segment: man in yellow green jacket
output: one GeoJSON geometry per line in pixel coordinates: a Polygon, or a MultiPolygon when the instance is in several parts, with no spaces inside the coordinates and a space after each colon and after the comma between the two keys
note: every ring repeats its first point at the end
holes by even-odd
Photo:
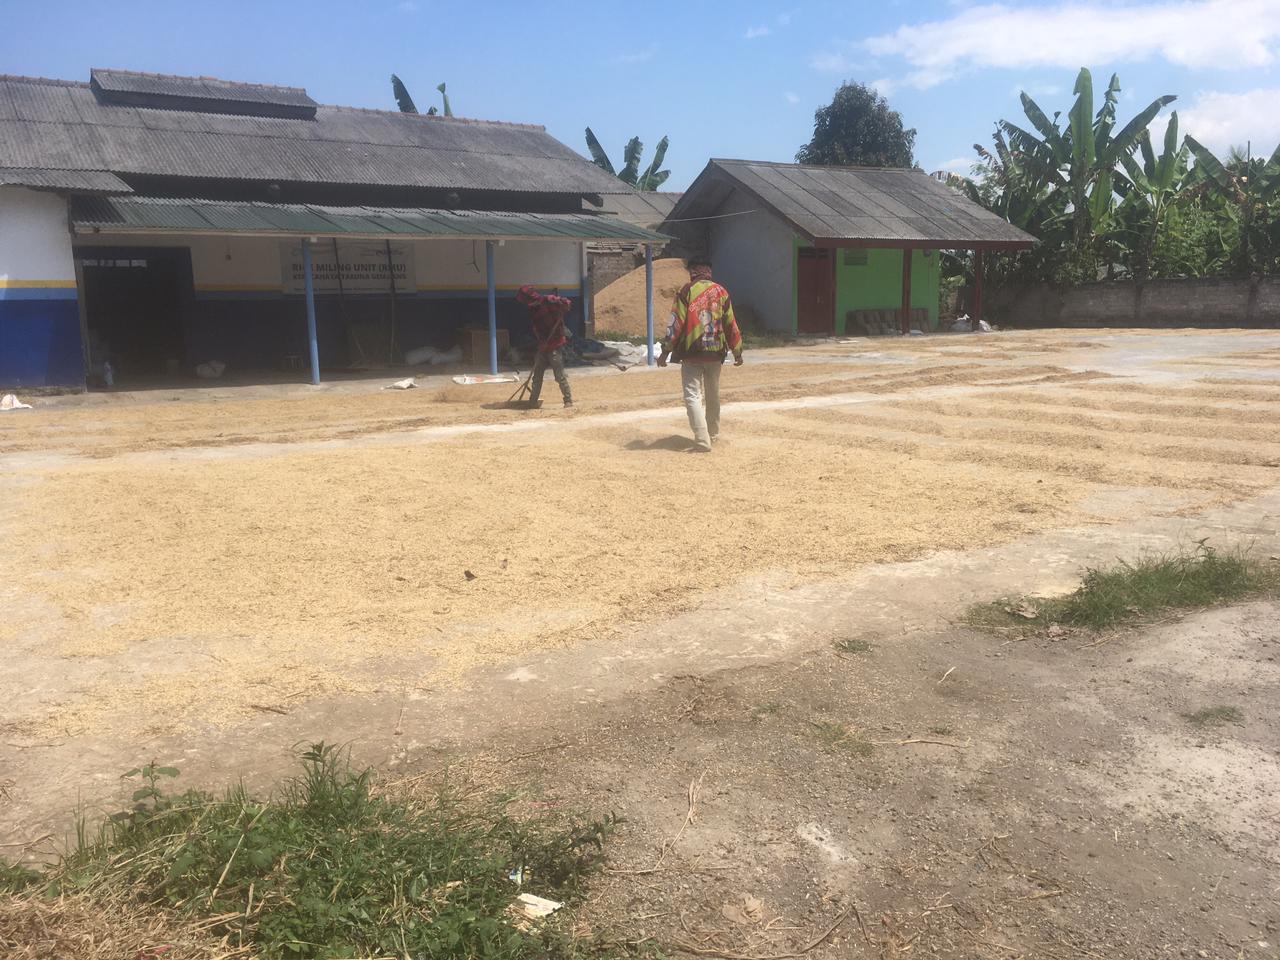
{"type": "Polygon", "coordinates": [[[720,426],[719,386],[721,369],[729,353],[733,354],[735,367],[742,365],[742,339],[734,314],[729,292],[713,280],[710,262],[702,257],[688,260],[690,280],[677,294],[673,305],[668,328],[657,363],[664,368],[670,358],[680,363],[684,402],[697,449],[708,453],[719,438],[720,426]]]}

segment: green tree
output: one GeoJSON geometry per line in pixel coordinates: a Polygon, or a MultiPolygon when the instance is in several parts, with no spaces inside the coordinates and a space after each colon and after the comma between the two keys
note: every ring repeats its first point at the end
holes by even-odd
{"type": "Polygon", "coordinates": [[[1116,205],[1115,180],[1121,157],[1132,152],[1151,121],[1176,96],[1166,95],[1155,99],[1116,133],[1118,99],[1121,88],[1118,75],[1112,75],[1101,106],[1095,114],[1092,75],[1087,68],[1080,69],[1073,91],[1075,100],[1062,127],[1057,113],[1050,119],[1029,94],[1021,93],[1022,108],[1036,133],[1003,119],[998,125],[1026,169],[1065,194],[1069,207],[1072,254],[1067,268],[1070,280],[1097,280],[1098,253],[1105,234],[1112,228],[1116,205]]]}
{"type": "Polygon", "coordinates": [[[628,141],[624,149],[622,170],[617,170],[589,126],[585,131],[586,142],[594,163],[607,172],[640,191],[657,191],[670,175],[670,171],[660,169],[669,145],[669,139],[666,135],[660,140],[655,150],[653,160],[644,171],[639,170],[643,152],[643,144],[638,136],[628,141]]]}
{"type": "Polygon", "coordinates": [[[1189,134],[1185,142],[1196,160],[1194,174],[1202,194],[1238,230],[1238,242],[1232,272],[1241,277],[1274,272],[1280,264],[1280,146],[1267,161],[1234,151],[1225,164],[1189,134]]]}
{"type": "Polygon", "coordinates": [[[855,82],[846,82],[835,92],[832,103],[815,111],[813,138],[795,154],[798,163],[843,166],[857,165],[906,168],[914,167],[913,153],[916,129],[905,129],[901,115],[890,108],[886,99],[868,86],[855,82]]]}
{"type": "MultiPolygon", "coordinates": [[[[391,81],[393,94],[400,112],[414,114],[419,112],[407,88],[397,75],[391,74],[391,81]]],[[[449,99],[446,90],[446,85],[443,81],[436,88],[442,97],[443,107],[443,115],[447,117],[453,116],[449,99]]],[[[437,115],[437,108],[433,106],[427,112],[428,117],[437,115]]]]}
{"type": "Polygon", "coordinates": [[[1157,243],[1167,215],[1183,189],[1187,175],[1188,147],[1179,141],[1179,122],[1176,110],[1171,115],[1166,127],[1162,153],[1156,156],[1148,129],[1139,134],[1140,161],[1130,153],[1122,154],[1121,159],[1127,178],[1119,185],[1124,198],[1121,204],[1121,219],[1137,220],[1136,242],[1131,248],[1130,271],[1135,278],[1144,280],[1153,276],[1157,243]]]}

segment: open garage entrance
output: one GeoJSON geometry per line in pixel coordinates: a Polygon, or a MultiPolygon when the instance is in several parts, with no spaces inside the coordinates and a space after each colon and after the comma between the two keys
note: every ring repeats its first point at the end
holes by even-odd
{"type": "Polygon", "coordinates": [[[81,271],[91,379],[102,379],[108,362],[116,383],[127,384],[179,375],[188,365],[184,334],[184,318],[192,298],[191,254],[184,248],[83,248],[75,249],[81,271]]]}

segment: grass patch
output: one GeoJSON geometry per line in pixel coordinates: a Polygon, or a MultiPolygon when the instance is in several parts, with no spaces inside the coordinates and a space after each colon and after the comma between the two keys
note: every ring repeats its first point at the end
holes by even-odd
{"type": "Polygon", "coordinates": [[[1184,719],[1197,728],[1215,728],[1227,724],[1242,725],[1244,721],[1243,713],[1238,707],[1227,705],[1216,705],[1183,715],[1184,719]]]}
{"type": "Polygon", "coordinates": [[[1220,552],[1200,540],[1194,550],[1167,554],[1157,554],[1107,567],[1087,569],[1079,589],[1059,598],[1007,598],[975,605],[966,613],[966,622],[979,628],[1035,631],[1050,625],[1097,630],[1144,620],[1165,612],[1209,607],[1275,593],[1280,584],[1280,570],[1274,562],[1253,560],[1240,550],[1220,552]]]}
{"type": "Polygon", "coordinates": [[[844,638],[833,641],[832,647],[839,653],[852,654],[863,654],[868,652],[872,649],[872,645],[866,640],[859,638],[844,638]]]}
{"type": "Polygon", "coordinates": [[[869,756],[874,750],[874,746],[859,736],[842,723],[829,721],[810,721],[810,725],[817,737],[828,750],[848,752],[861,757],[869,756]]]}
{"type": "Polygon", "coordinates": [[[762,722],[765,718],[778,715],[782,710],[782,704],[775,701],[770,701],[759,706],[752,710],[750,715],[753,722],[762,722]]]}
{"type": "Polygon", "coordinates": [[[563,901],[574,901],[617,821],[611,816],[597,822],[517,819],[510,814],[511,798],[467,799],[446,788],[426,801],[380,794],[372,788],[370,771],[354,772],[343,752],[319,743],[302,754],[302,773],[264,801],[236,788],[219,797],[196,790],[171,795],[163,787],[178,771],[152,765],[130,772],[139,782],[132,809],[109,819],[93,836],[82,827],[76,847],[45,874],[3,874],[24,896],[46,899],[67,895],[81,901],[134,913],[139,907],[198,926],[236,949],[244,947],[266,960],[351,957],[514,958],[577,957],[585,953],[562,928],[560,913],[537,925],[517,920],[507,911],[519,891],[563,901]],[[523,873],[521,888],[509,878],[514,870],[523,873]]]}

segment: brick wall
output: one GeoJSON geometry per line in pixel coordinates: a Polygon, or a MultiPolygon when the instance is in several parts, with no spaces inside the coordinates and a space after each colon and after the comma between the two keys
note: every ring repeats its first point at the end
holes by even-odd
{"type": "Polygon", "coordinates": [[[1280,327],[1280,279],[1268,278],[1255,280],[1223,280],[1201,279],[1160,280],[1141,283],[1130,281],[1111,281],[1067,287],[1053,287],[1041,284],[1005,288],[991,292],[985,306],[991,320],[1017,327],[1072,326],[1107,326],[1280,327]]]}

